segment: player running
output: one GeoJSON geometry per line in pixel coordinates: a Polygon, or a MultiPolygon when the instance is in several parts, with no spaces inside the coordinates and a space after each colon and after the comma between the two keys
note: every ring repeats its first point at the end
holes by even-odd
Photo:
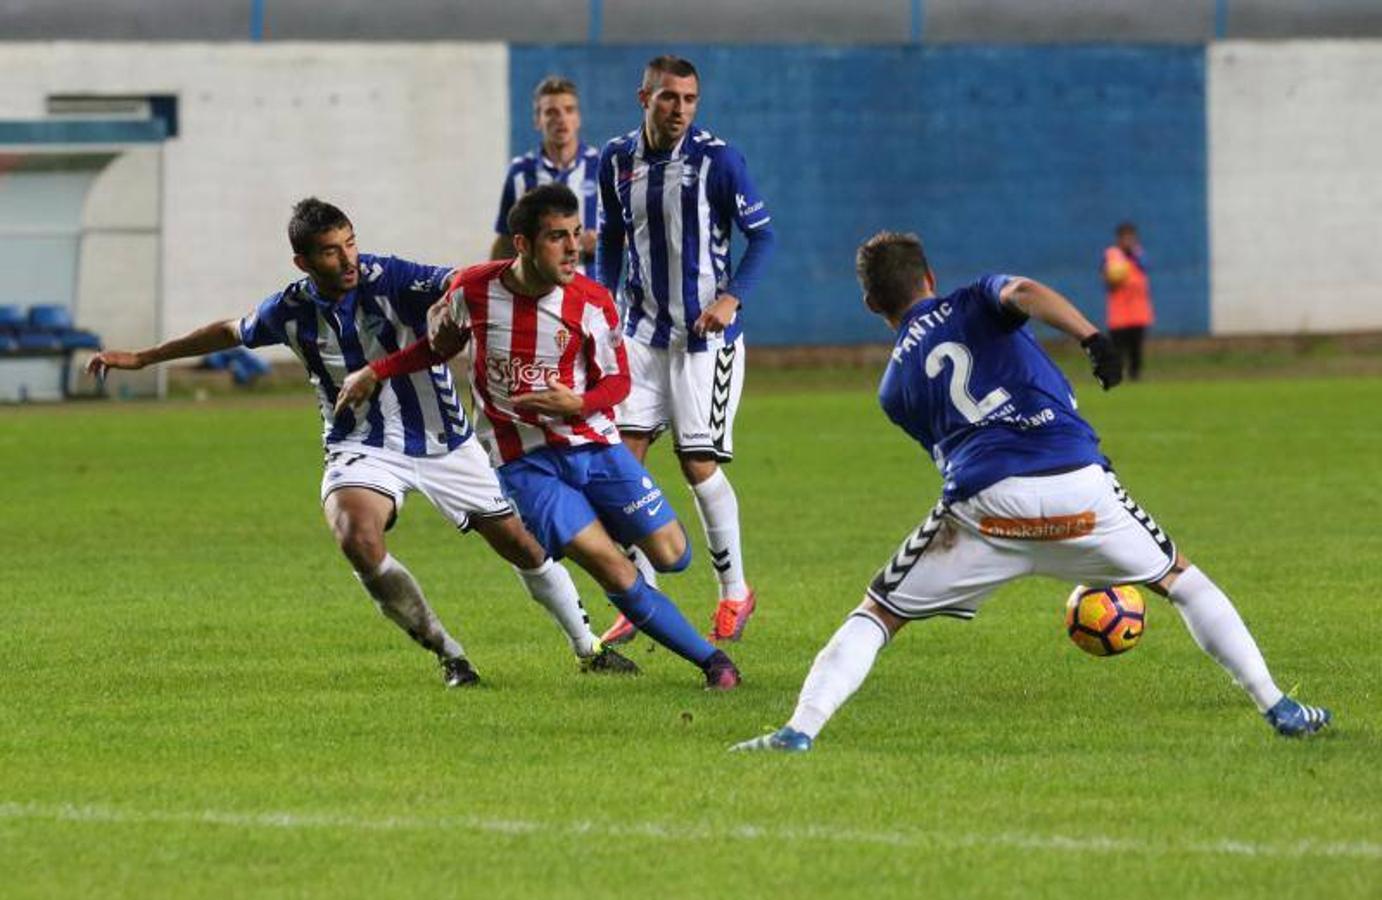
{"type": "MultiPolygon", "coordinates": [[[[756,598],[745,577],[737,496],[720,465],[733,459],[733,426],[744,381],[745,352],[739,308],[761,275],[774,243],[770,214],[750,179],[743,156],[723,140],[693,124],[700,94],[699,74],[689,60],[661,55],[647,64],[638,96],[644,112],[641,128],[610,141],[600,158],[600,231],[597,249],[598,278],[612,293],[618,290],[625,313],[632,386],[616,417],[625,443],[641,463],[651,442],[670,426],[681,470],[693,494],[721,590],[710,637],[714,640],[737,640],[755,609],[756,598]],[[731,266],[730,243],[734,226],[746,236],[748,245],[737,266],[731,266]],[[621,290],[620,279],[625,254],[629,266],[621,290]]],[[[634,631],[622,616],[601,638],[612,643],[632,638],[634,631]]]]}
{"type": "Polygon", "coordinates": [[[245,318],[214,322],[181,337],[138,352],[106,351],[94,357],[87,369],[100,378],[108,368],[131,369],[241,346],[286,345],[299,357],[316,389],[323,422],[326,457],[320,492],[326,519],[359,580],[383,614],[441,661],[444,682],[449,688],[476,683],[480,679],[458,640],[440,623],[411,572],[388,552],[384,539],[408,493],[417,491],[462,532],[474,529],[516,569],[527,591],[558,621],[586,672],[636,672],[635,664],[598,643],[568,572],[547,555],[514,515],[456,397],[452,376],[445,364],[389,381],[371,393],[359,411],[332,412],[344,374],[426,335],[426,310],[444,291],[453,269],[358,253],[352,222],[337,207],[311,197],[296,204],[288,228],[294,264],[308,276],[270,296],[245,318]]]}
{"type": "Polygon", "coordinates": [[[613,299],[597,282],[576,273],[581,232],[576,196],[565,186],[549,183],[522,195],[508,217],[518,258],[470,267],[456,275],[446,296],[430,312],[432,343],[424,340],[350,375],[337,401],[338,411],[371,394],[378,380],[431,365],[467,346],[479,437],[491,454],[501,483],[530,530],[553,557],[569,556],[593,576],[623,615],[657,641],[703,670],[708,689],[727,690],[737,686],[741,676],[727,655],[708,642],[687,622],[673,602],[647,581],[614,541],[639,547],[657,571],[682,571],[692,555],[686,534],[658,485],[620,440],[612,410],[629,391],[629,365],[613,299]]]}
{"type": "Polygon", "coordinates": [[[790,721],[776,732],[735,745],[732,750],[806,751],[830,718],[864,681],[882,647],[909,621],[941,615],[970,619],[993,589],[1025,575],[1039,574],[1094,586],[1141,582],[1171,601],[1198,645],[1221,665],[1250,696],[1273,729],[1285,736],[1306,736],[1330,723],[1330,711],[1297,703],[1277,688],[1253,639],[1227,596],[1191,562],[1122,488],[1099,449],[1097,434],[1077,413],[1071,386],[1024,326],[1030,316],[1080,340],[1104,390],[1121,381],[1121,362],[1111,343],[1060,294],[1027,278],[993,274],[940,298],[918,237],[884,231],[861,245],[856,263],[866,305],[899,333],[878,393],[886,415],[934,456],[944,482],[941,502],[876,575],[863,600],[814,660],[790,721]],[[1014,524],[1049,537],[1031,540],[1014,539],[1014,524]]]}

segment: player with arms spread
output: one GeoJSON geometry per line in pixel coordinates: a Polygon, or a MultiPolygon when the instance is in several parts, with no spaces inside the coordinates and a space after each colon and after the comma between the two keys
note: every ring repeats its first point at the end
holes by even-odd
{"type": "Polygon", "coordinates": [[[708,689],[732,690],[741,678],[729,657],[698,634],[669,599],[648,582],[615,542],[638,546],[659,571],[680,571],[690,563],[691,551],[685,532],[658,485],[620,440],[612,409],[629,391],[628,361],[612,296],[596,282],[576,273],[581,231],[576,196],[565,186],[548,183],[521,196],[508,217],[518,259],[478,265],[457,273],[446,296],[430,312],[432,343],[424,340],[352,374],[342,388],[338,410],[370,395],[379,379],[428,366],[467,347],[479,434],[497,468],[500,481],[533,534],[554,557],[569,556],[593,576],[623,615],[649,636],[702,669],[708,689]]]}
{"type": "Polygon", "coordinates": [[[884,231],[861,245],[856,263],[866,305],[898,333],[879,391],[885,414],[933,455],[943,479],[942,501],[874,578],[864,599],[815,659],[788,724],[776,732],[738,744],[732,750],[806,751],[827,721],[863,682],[883,646],[909,621],[942,615],[971,619],[986,596],[1002,584],[1033,573],[1096,586],[1140,582],[1171,601],[1199,646],[1234,678],[1280,735],[1310,735],[1330,723],[1330,711],[1297,703],[1276,686],[1256,645],[1230,600],[1202,571],[1190,563],[1121,486],[1098,447],[1098,436],[1076,411],[1072,387],[1023,324],[1032,317],[1080,340],[1105,390],[1121,381],[1121,364],[1112,343],[1058,293],[1030,279],[994,274],[942,297],[935,294],[935,280],[917,237],[884,231]]]}
{"type": "MultiPolygon", "coordinates": [[[[720,465],[733,459],[733,426],[743,386],[746,359],[739,309],[761,275],[774,244],[770,213],[749,177],[743,155],[723,140],[693,123],[700,97],[700,78],[692,62],[673,56],[659,56],[647,64],[638,97],[644,112],[641,128],[610,141],[599,159],[600,231],[597,252],[598,279],[612,292],[619,291],[626,320],[633,388],[616,413],[624,442],[641,462],[654,438],[670,426],[681,470],[693,494],[721,589],[710,636],[715,640],[738,640],[755,607],[757,598],[745,579],[737,495],[720,465]],[[737,226],[748,244],[736,267],[730,259],[731,232],[737,226]],[[628,268],[620,286],[624,257],[628,268]]],[[[634,632],[622,618],[601,637],[607,642],[627,641],[634,632]]]]}
{"type": "Polygon", "coordinates": [[[352,222],[337,207],[311,197],[296,204],[288,228],[295,266],[307,276],[272,295],[242,319],[214,322],[182,337],[137,352],[107,351],[92,359],[89,369],[100,376],[109,368],[130,369],[240,346],[287,345],[303,364],[318,394],[326,459],[320,494],[326,519],[357,576],[382,613],[441,661],[445,683],[452,687],[476,683],[479,678],[460,645],[437,618],[411,572],[388,552],[384,539],[408,493],[420,492],[462,532],[474,529],[517,571],[528,592],[557,620],[587,672],[636,672],[635,664],[598,644],[568,571],[548,557],[515,516],[459,404],[450,370],[442,364],[377,386],[357,411],[332,411],[345,374],[426,334],[426,310],[444,291],[453,269],[358,253],[352,222]]]}

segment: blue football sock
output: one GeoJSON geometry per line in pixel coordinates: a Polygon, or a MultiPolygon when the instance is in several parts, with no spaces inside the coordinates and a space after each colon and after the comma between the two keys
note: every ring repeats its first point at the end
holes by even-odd
{"type": "Polygon", "coordinates": [[[672,601],[652,586],[639,574],[632,586],[622,593],[608,593],[610,600],[636,627],[673,652],[701,667],[716,652],[716,648],[691,625],[672,601]]]}

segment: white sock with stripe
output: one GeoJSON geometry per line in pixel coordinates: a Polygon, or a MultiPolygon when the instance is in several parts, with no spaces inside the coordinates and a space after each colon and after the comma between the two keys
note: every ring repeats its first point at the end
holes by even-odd
{"type": "Polygon", "coordinates": [[[553,559],[547,558],[542,565],[534,569],[526,570],[515,567],[518,576],[533,599],[546,609],[566,635],[572,649],[578,657],[585,658],[595,654],[598,642],[596,636],[590,631],[588,615],[581,602],[578,591],[568,571],[553,559]]]}
{"type": "Polygon", "coordinates": [[[1171,586],[1168,597],[1183,619],[1192,636],[1201,649],[1217,661],[1252,698],[1261,712],[1265,712],[1281,699],[1283,693],[1276,685],[1258,647],[1229,598],[1198,567],[1192,566],[1179,575],[1171,586]]]}
{"type": "Polygon", "coordinates": [[[736,600],[744,599],[749,591],[745,580],[740,538],[739,511],[736,495],[722,468],[717,468],[714,474],[702,482],[691,486],[696,506],[704,527],[709,553],[719,581],[721,597],[736,600]]]}
{"type": "Polygon", "coordinates": [[[787,725],[814,738],[833,715],[863,683],[875,662],[879,651],[887,644],[888,634],[884,625],[872,615],[856,609],[846,620],[816,657],[801,689],[795,711],[787,725]]]}
{"type": "Polygon", "coordinates": [[[442,658],[464,657],[464,651],[460,643],[449,634],[429,605],[418,583],[409,570],[387,553],[383,560],[374,572],[367,575],[355,574],[383,614],[401,628],[417,643],[442,658]]]}
{"type": "Polygon", "coordinates": [[[632,562],[648,584],[654,588],[658,587],[658,573],[644,551],[636,545],[630,545],[625,548],[625,555],[632,562]]]}

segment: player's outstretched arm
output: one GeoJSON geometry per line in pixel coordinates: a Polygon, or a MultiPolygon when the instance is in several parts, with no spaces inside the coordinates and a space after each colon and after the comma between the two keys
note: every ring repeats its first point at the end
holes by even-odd
{"type": "Polygon", "coordinates": [[[405,347],[385,357],[372,361],[366,366],[349,374],[343,381],[334,406],[334,414],[338,416],[347,409],[355,407],[369,399],[375,391],[379,383],[390,378],[409,374],[430,368],[449,359],[452,354],[444,355],[436,353],[428,339],[424,337],[405,347]]]}
{"type": "Polygon", "coordinates": [[[136,370],[155,364],[177,359],[203,355],[240,346],[242,342],[238,320],[232,319],[210,323],[187,334],[151,347],[136,351],[109,350],[99,353],[90,360],[86,367],[87,374],[103,379],[109,369],[136,370]]]}
{"type": "Polygon", "coordinates": [[[1018,277],[1011,280],[1001,291],[1000,300],[1023,314],[1053,327],[1077,339],[1091,362],[1094,375],[1106,391],[1122,381],[1122,361],[1111,340],[1094,325],[1065,297],[1051,288],[1031,279],[1018,277]]]}

